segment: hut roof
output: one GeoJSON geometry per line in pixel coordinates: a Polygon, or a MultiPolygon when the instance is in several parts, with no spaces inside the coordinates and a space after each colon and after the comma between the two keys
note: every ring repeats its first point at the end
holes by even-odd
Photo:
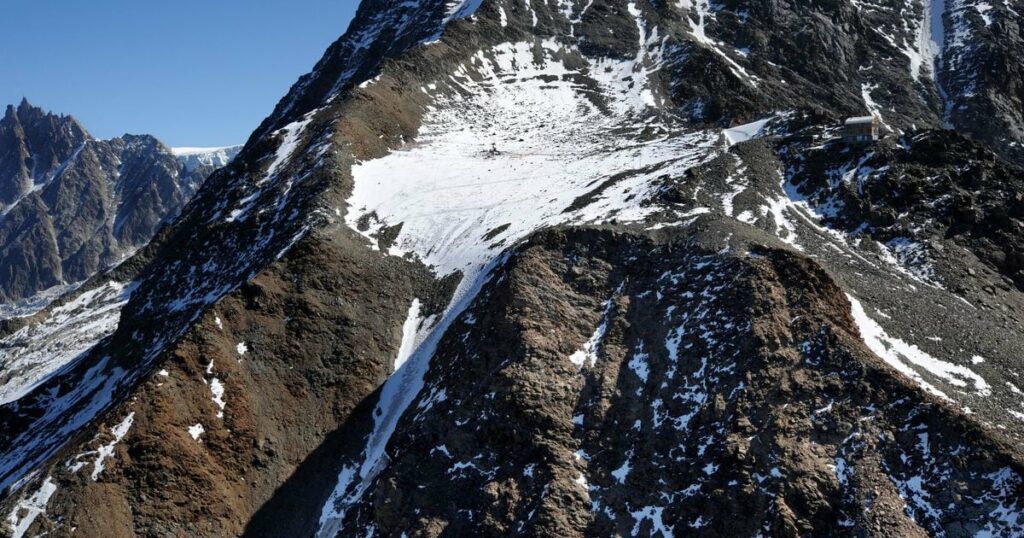
{"type": "Polygon", "coordinates": [[[872,124],[875,120],[874,116],[862,116],[858,117],[852,117],[845,120],[844,124],[849,126],[850,125],[857,125],[872,124]]]}

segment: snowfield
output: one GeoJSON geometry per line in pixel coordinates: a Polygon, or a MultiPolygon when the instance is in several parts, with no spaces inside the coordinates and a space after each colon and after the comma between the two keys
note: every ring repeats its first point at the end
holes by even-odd
{"type": "MultiPolygon", "coordinates": [[[[510,43],[478,54],[454,74],[443,89],[426,87],[421,90],[434,96],[436,104],[426,117],[417,140],[384,158],[361,163],[353,168],[355,184],[345,221],[376,243],[376,236],[385,226],[403,225],[390,254],[414,253],[442,275],[461,270],[469,283],[487,262],[514,242],[540,228],[571,222],[599,222],[613,217],[621,221],[640,221],[655,209],[639,207],[638,201],[650,193],[654,182],[661,175],[676,175],[713,157],[721,147],[720,131],[687,131],[667,118],[643,115],[650,101],[646,67],[635,59],[612,70],[631,75],[633,81],[589,79],[594,70],[605,74],[607,61],[593,63],[592,71],[573,71],[557,58],[570,50],[551,41],[543,43],[543,64],[535,63],[532,43],[510,43]],[[593,96],[593,88],[601,89],[603,102],[593,96]],[[603,106],[618,113],[607,114],[603,106]]],[[[651,52],[648,61],[656,61],[659,55],[651,52]]]]}

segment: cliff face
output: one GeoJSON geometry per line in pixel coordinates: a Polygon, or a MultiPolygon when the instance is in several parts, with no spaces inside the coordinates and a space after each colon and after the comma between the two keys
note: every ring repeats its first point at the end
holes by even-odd
{"type": "MultiPolygon", "coordinates": [[[[474,535],[1012,535],[1024,517],[1019,352],[1024,346],[1024,296],[1017,282],[1018,168],[1011,141],[993,140],[961,122],[962,135],[938,129],[957,121],[943,69],[975,42],[974,27],[950,23],[960,12],[941,11],[942,28],[963,38],[933,45],[930,6],[918,3],[652,2],[388,2],[364,2],[349,30],[291,90],[233,161],[208,179],[177,220],[132,258],[3,339],[9,389],[0,416],[0,480],[13,534],[265,536],[474,535]],[[882,116],[888,138],[858,147],[837,140],[839,118],[869,112],[882,116]],[[52,353],[67,333],[88,345],[52,353]]],[[[987,98],[1014,106],[1011,90],[992,81],[987,98]]],[[[998,10],[1009,26],[1018,15],[998,10]]]]}
{"type": "Polygon", "coordinates": [[[41,307],[56,294],[49,288],[73,286],[125,259],[146,243],[166,220],[174,218],[214,167],[198,161],[190,165],[150,135],[129,135],[104,141],[93,139],[73,117],[50,114],[23,101],[18,107],[8,106],[0,128],[0,303],[20,303],[25,311],[41,307]]]}

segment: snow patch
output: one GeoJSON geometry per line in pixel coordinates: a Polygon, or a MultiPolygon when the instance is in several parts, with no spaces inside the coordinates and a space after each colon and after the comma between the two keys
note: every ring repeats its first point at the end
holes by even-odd
{"type": "Polygon", "coordinates": [[[224,397],[225,393],[224,387],[221,381],[215,377],[210,382],[210,387],[212,395],[212,399],[219,409],[217,413],[217,418],[223,418],[224,415],[225,403],[224,397]]]}
{"type": "Polygon", "coordinates": [[[723,130],[723,134],[727,141],[728,145],[732,145],[747,141],[761,136],[766,126],[776,116],[773,116],[723,130]]]}
{"type": "Polygon", "coordinates": [[[909,344],[902,340],[888,335],[880,325],[867,315],[859,301],[852,296],[847,295],[851,305],[851,313],[868,348],[901,373],[914,380],[926,391],[952,402],[952,399],[933,385],[925,380],[915,368],[919,368],[931,375],[941,379],[952,386],[965,389],[972,385],[975,393],[981,396],[988,396],[991,392],[991,387],[983,378],[968,368],[936,359],[913,344],[909,344]]]}
{"type": "Polygon", "coordinates": [[[196,423],[188,428],[188,433],[194,440],[198,440],[200,436],[205,432],[204,426],[200,423],[196,423]]]}

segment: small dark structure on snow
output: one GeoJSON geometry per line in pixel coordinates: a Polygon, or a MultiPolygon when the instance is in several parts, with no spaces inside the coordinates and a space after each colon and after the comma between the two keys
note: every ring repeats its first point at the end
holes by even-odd
{"type": "Polygon", "coordinates": [[[879,122],[876,116],[849,117],[844,121],[842,134],[843,140],[849,143],[864,143],[873,141],[878,139],[879,131],[879,122]]]}

